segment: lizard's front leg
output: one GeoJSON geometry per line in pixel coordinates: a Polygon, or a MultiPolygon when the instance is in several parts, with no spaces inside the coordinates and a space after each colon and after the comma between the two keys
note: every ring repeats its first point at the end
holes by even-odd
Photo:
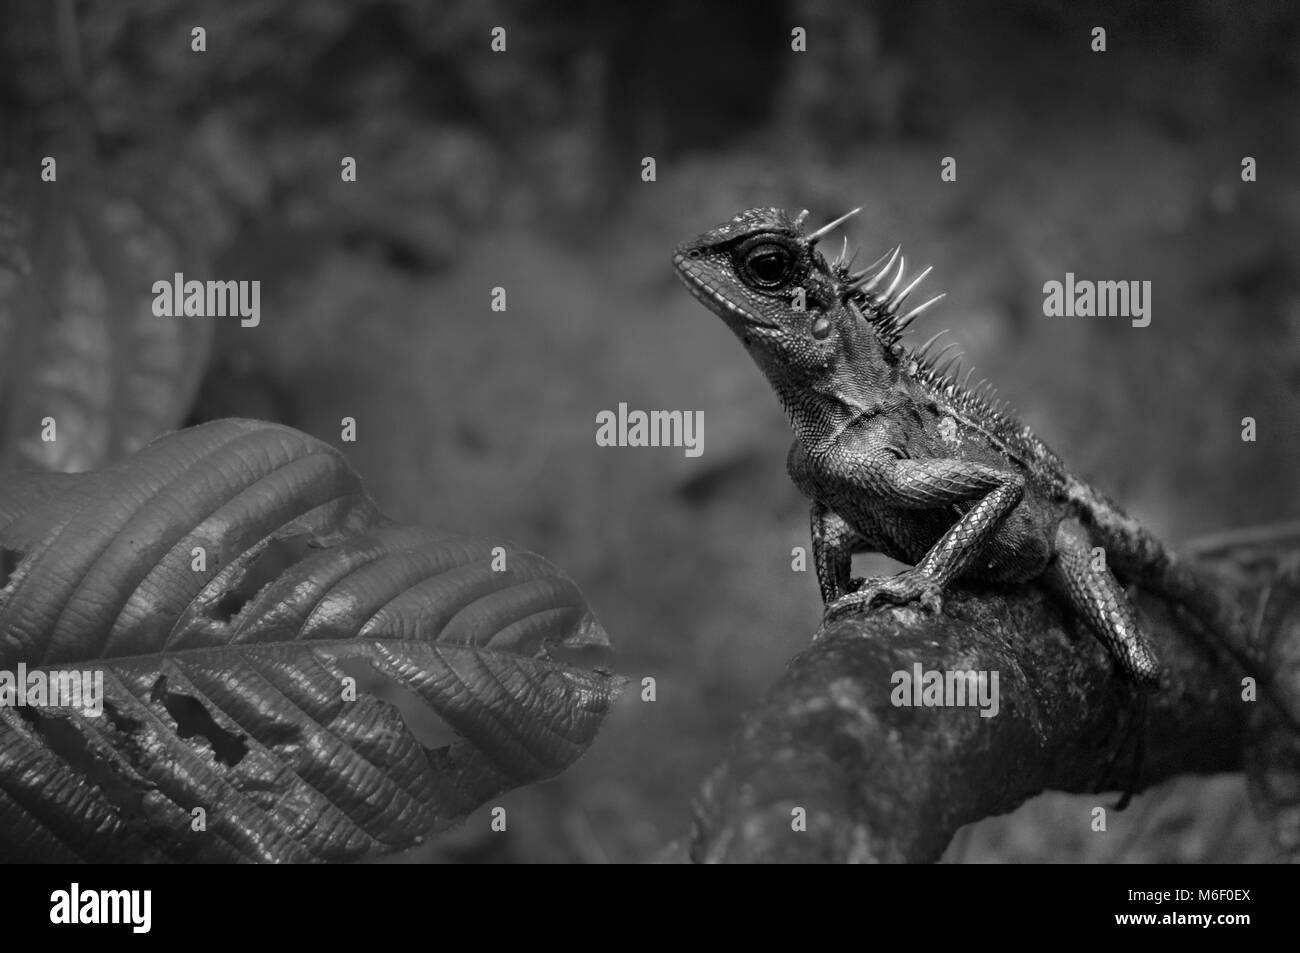
{"type": "Polygon", "coordinates": [[[902,604],[919,600],[929,611],[939,610],[943,589],[971,565],[1024,495],[1025,482],[1018,473],[952,459],[928,460],[898,459],[881,455],[844,474],[857,490],[894,509],[932,509],[975,500],[975,504],[954,523],[914,567],[887,579],[868,581],[863,587],[826,605],[826,624],[879,603],[902,604]]]}
{"type": "Polygon", "coordinates": [[[855,589],[851,573],[853,553],[867,549],[867,540],[853,529],[848,522],[820,501],[814,500],[811,505],[811,533],[813,560],[824,604],[829,605],[855,589]]]}

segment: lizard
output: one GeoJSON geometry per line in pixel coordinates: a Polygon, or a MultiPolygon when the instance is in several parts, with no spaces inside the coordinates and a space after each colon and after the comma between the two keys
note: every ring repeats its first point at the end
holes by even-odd
{"type": "Polygon", "coordinates": [[[939,612],[944,590],[958,578],[1013,584],[1040,582],[1099,638],[1123,676],[1145,694],[1160,687],[1161,667],[1124,588],[1124,582],[1144,587],[1187,611],[1242,662],[1246,644],[1243,611],[1204,569],[1184,560],[1114,502],[1073,474],[1063,461],[983,385],[971,388],[969,372],[960,382],[943,355],[954,345],[933,352],[939,334],[917,348],[905,347],[901,337],[943,294],[900,314],[903,303],[931,269],[905,281],[906,261],[898,246],[866,268],[854,272],[847,240],[834,262],[819,251],[819,242],[861,210],[856,209],[816,230],[806,228],[807,210],[794,217],[777,208],[755,208],[743,212],[674,250],[674,268],[691,293],[735,332],[774,390],[796,435],[786,465],[794,484],[811,502],[812,556],[824,605],[824,625],[878,605],[919,604],[924,611],[939,612]],[[854,552],[880,552],[910,566],[895,576],[869,580],[851,577],[854,552]],[[1093,553],[1099,545],[1106,556],[1100,566],[1093,553]]]}

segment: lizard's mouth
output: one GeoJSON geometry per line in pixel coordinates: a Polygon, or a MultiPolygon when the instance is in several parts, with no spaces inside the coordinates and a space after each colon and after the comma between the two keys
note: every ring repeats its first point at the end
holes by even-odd
{"type": "Polygon", "coordinates": [[[778,330],[780,325],[761,319],[730,301],[710,280],[706,272],[686,253],[678,251],[674,255],[673,261],[677,275],[693,296],[711,311],[726,320],[735,319],[746,325],[778,330]]]}

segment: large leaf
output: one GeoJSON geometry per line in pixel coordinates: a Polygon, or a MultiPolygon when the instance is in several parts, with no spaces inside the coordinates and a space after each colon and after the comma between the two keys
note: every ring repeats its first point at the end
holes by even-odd
{"type": "Polygon", "coordinates": [[[0,707],[0,860],[345,860],[412,846],[501,791],[560,772],[590,744],[618,688],[619,678],[558,659],[573,649],[608,645],[574,583],[544,560],[502,541],[450,535],[399,525],[381,516],[338,451],[291,428],[226,419],[170,435],[97,474],[38,474],[11,481],[0,494],[0,570],[9,573],[0,592],[0,671],[26,666],[104,672],[105,704],[100,718],[72,708],[0,707]],[[367,690],[348,701],[347,686],[358,668],[418,699],[441,717],[452,733],[448,744],[425,747],[394,706],[367,690]],[[193,830],[197,807],[207,830],[193,830]]]}
{"type": "Polygon", "coordinates": [[[90,181],[39,183],[36,168],[25,170],[26,193],[20,202],[18,188],[0,189],[0,460],[65,472],[87,471],[139,449],[150,439],[179,425],[193,401],[211,345],[213,318],[159,317],[153,314],[153,283],[183,271],[207,280],[207,259],[192,239],[199,216],[189,215],[190,234],[183,233],[176,213],[190,204],[178,194],[189,186],[128,186],[123,176],[95,170],[90,181]]]}

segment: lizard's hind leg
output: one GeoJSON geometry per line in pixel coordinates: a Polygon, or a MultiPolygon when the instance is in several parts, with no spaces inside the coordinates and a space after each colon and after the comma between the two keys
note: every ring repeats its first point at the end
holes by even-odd
{"type": "Polygon", "coordinates": [[[1071,609],[1081,616],[1131,680],[1142,687],[1158,687],[1160,678],[1159,665],[1149,642],[1139,626],[1135,612],[1119,582],[1105,565],[1094,568],[1092,539],[1077,520],[1069,519],[1058,524],[1055,543],[1056,555],[1044,574],[1044,582],[1066,600],[1071,609]]]}

